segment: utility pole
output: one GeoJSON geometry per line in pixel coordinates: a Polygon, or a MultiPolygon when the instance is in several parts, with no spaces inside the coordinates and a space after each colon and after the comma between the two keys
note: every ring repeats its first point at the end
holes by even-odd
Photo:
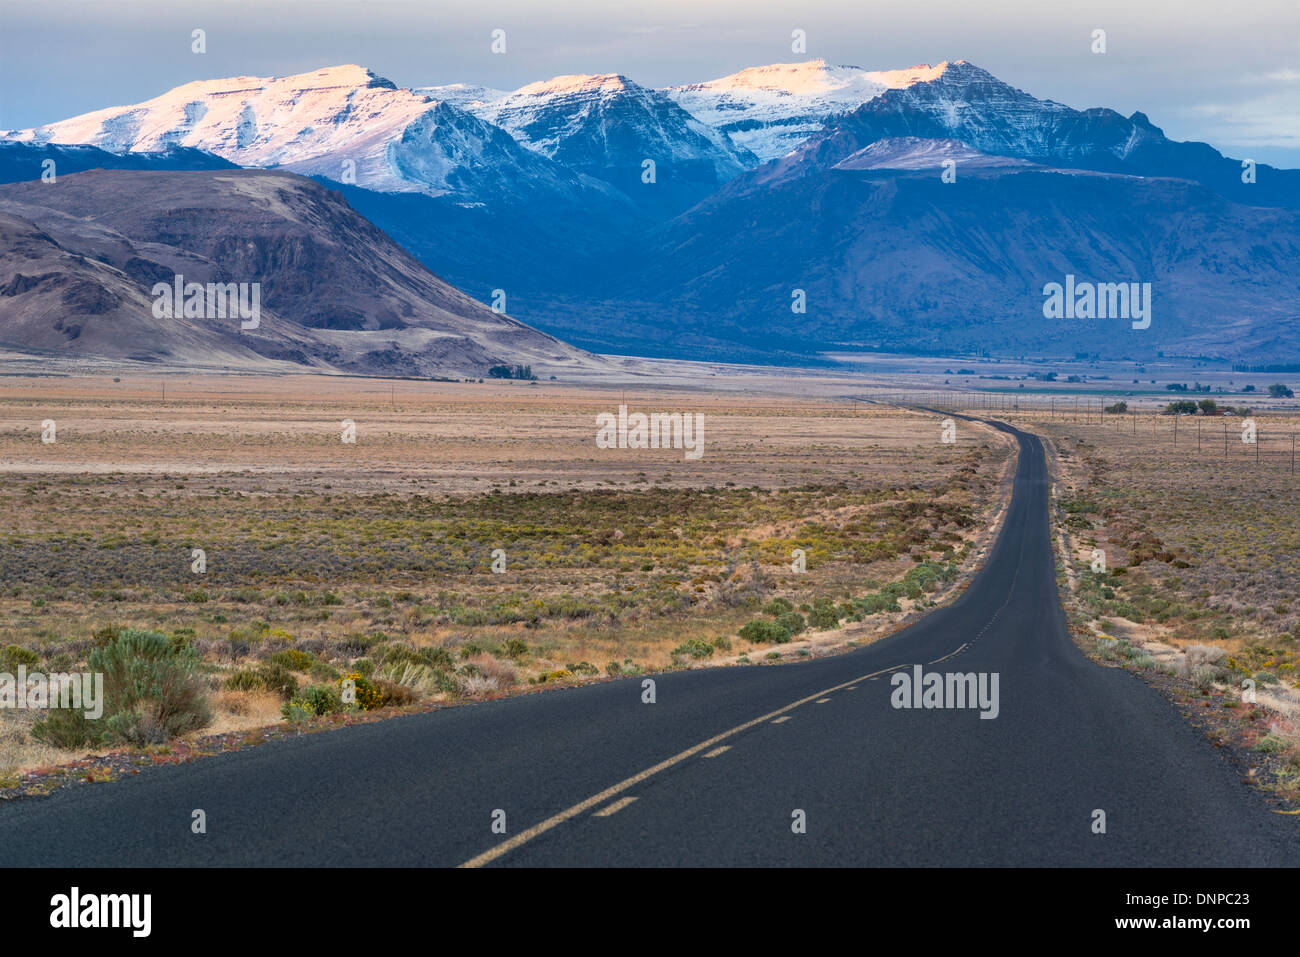
{"type": "Polygon", "coordinates": [[[1199,456],[1201,449],[1201,423],[1199,419],[1197,421],[1197,452],[1199,456]]]}

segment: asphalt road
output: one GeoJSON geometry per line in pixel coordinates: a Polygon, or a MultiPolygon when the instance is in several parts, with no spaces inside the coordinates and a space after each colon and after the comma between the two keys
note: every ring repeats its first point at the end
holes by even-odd
{"type": "Polygon", "coordinates": [[[883,641],[852,653],[800,663],[700,670],[655,676],[656,704],[644,704],[641,677],[454,708],[272,743],[188,765],[158,768],[116,783],[67,789],[48,798],[0,803],[0,865],[27,865],[496,865],[970,865],[1235,866],[1300,864],[1300,819],[1276,814],[1163,698],[1131,674],[1090,663],[1068,639],[1054,579],[1046,470],[1039,440],[1018,432],[1021,450],[1013,498],[1003,531],[974,582],[957,601],[883,641]],[[893,708],[890,673],[920,664],[928,671],[998,674],[998,717],[983,720],[977,708],[893,708]],[[191,833],[191,812],[206,811],[207,834],[191,833]],[[1095,810],[1105,811],[1105,833],[1094,833],[1095,810]],[[496,811],[504,812],[505,834],[492,831],[496,811]]]}

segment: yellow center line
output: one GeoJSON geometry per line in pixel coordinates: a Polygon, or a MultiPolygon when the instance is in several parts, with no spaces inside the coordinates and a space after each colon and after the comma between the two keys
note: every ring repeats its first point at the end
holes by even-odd
{"type": "Polygon", "coordinates": [[[638,798],[631,796],[626,796],[597,811],[592,815],[596,817],[607,817],[613,814],[634,802],[638,798]]]}
{"type": "Polygon", "coordinates": [[[860,681],[905,668],[905,664],[885,668],[813,694],[714,736],[608,788],[603,791],[552,816],[459,865],[460,868],[478,868],[492,862],[546,832],[687,759],[761,723],[769,721],[791,710],[860,681]]]}
{"type": "Polygon", "coordinates": [[[719,755],[730,749],[730,745],[722,745],[707,752],[702,756],[706,758],[711,758],[719,755]]]}
{"type": "Polygon", "coordinates": [[[930,665],[942,662],[958,654],[968,646],[968,643],[963,643],[959,648],[949,654],[928,663],[930,665]]]}

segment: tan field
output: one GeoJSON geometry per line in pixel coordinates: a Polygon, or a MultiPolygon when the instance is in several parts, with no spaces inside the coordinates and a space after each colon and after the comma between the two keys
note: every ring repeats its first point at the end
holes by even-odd
{"type": "MultiPolygon", "coordinates": [[[[1,672],[18,663],[47,671],[80,670],[125,628],[157,632],[196,661],[210,713],[188,735],[253,727],[364,707],[424,706],[613,674],[820,653],[848,641],[868,641],[952,592],[973,569],[1005,497],[1012,445],[994,430],[962,422],[953,445],[941,440],[940,417],[852,401],[863,383],[829,378],[730,377],[725,391],[511,382],[453,383],[332,377],[105,377],[0,379],[0,626],[1,672]],[[628,410],[701,415],[703,455],[691,460],[682,448],[598,448],[596,416],[628,410]],[[355,705],[335,700],[346,678],[363,690],[355,705]],[[355,442],[345,442],[345,419],[355,426],[355,442]]],[[[33,712],[0,715],[0,775],[67,760],[98,747],[159,741],[137,729],[89,745],[41,732],[33,712]]]]}
{"type": "Polygon", "coordinates": [[[1209,732],[1220,745],[1236,743],[1259,759],[1275,757],[1275,786],[1293,797],[1300,793],[1300,593],[1300,482],[1292,464],[1292,435],[1300,436],[1300,417],[1272,414],[1254,416],[1255,442],[1242,442],[1243,422],[1228,417],[1121,416],[1083,421],[1051,416],[1011,414],[1007,419],[1047,437],[1056,477],[1057,526],[1070,557],[1065,580],[1075,637],[1099,656],[1188,679],[1196,691],[1189,700],[1200,709],[1211,699],[1228,703],[1209,732]],[[1103,571],[1093,570],[1099,552],[1106,562],[1103,571]]]}

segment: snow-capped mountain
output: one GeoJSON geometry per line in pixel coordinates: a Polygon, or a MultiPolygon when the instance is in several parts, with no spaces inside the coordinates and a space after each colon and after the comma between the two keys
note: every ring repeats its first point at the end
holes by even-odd
{"type": "MultiPolygon", "coordinates": [[[[1126,117],[1108,108],[1077,109],[1021,91],[965,60],[938,64],[925,78],[888,89],[850,113],[842,115],[781,160],[752,174],[757,185],[804,174],[808,169],[829,167],[882,139],[905,137],[956,140],[981,153],[1018,158],[1053,167],[1191,179],[1226,197],[1252,205],[1300,205],[1300,173],[1259,165],[1256,182],[1243,181],[1241,161],[1226,158],[1205,143],[1171,141],[1140,111],[1126,117]]],[[[727,188],[746,189],[740,177],[727,188]]]]}
{"type": "Polygon", "coordinates": [[[104,109],[8,136],[35,143],[90,144],[115,153],[157,151],[177,146],[198,147],[246,167],[280,168],[388,192],[418,192],[472,202],[488,201],[505,193],[543,190],[580,200],[599,187],[525,149],[502,130],[449,103],[406,90],[358,65],[344,65],[286,77],[239,77],[188,83],[141,104],[104,109]]]}
{"type": "MultiPolygon", "coordinates": [[[[345,160],[355,163],[356,183],[338,186],[349,203],[439,275],[480,300],[508,288],[511,314],[591,349],[755,360],[860,341],[940,349],[935,340],[993,349],[1007,341],[1047,276],[1093,273],[1154,283],[1166,317],[1146,335],[1108,344],[1137,354],[1195,341],[1206,350],[1253,352],[1272,340],[1262,327],[1293,317],[1300,246],[1300,171],[1246,165],[1202,143],[1170,141],[1145,115],[1098,108],[1079,110],[1022,91],[959,59],[886,72],[811,63],[756,67],[716,80],[657,92],[617,74],[558,77],[508,92],[468,83],[404,90],[360,67],[340,67],[279,79],[239,78],[190,84],[137,106],[104,110],[18,134],[31,144],[87,143],[116,152],[195,147],[243,165],[275,166],[339,182],[345,160]],[[792,320],[788,295],[793,287],[808,291],[809,312],[792,320]],[[1012,327],[986,328],[991,313],[1008,314],[1012,327]],[[1223,317],[1237,312],[1252,329],[1228,328],[1223,317]],[[654,183],[642,180],[648,158],[656,163],[654,183]],[[1258,257],[1254,273],[1236,251],[1258,257]],[[957,178],[939,179],[949,161],[957,178]]],[[[1055,329],[1032,328],[1040,346],[1086,348],[1089,332],[1069,343],[1055,329]]]]}
{"type": "Polygon", "coordinates": [[[830,65],[821,59],[798,63],[752,67],[715,80],[668,88],[662,92],[700,120],[729,135],[733,142],[747,149],[764,162],[784,155],[820,129],[831,117],[855,109],[889,89],[893,89],[931,80],[941,68],[924,65],[893,71],[868,71],[859,67],[830,65]]]}
{"type": "Polygon", "coordinates": [[[419,92],[446,100],[509,132],[518,142],[572,170],[609,182],[638,201],[684,208],[759,161],[748,150],[735,145],[727,134],[691,115],[662,92],[646,88],[619,74],[560,76],[506,93],[467,85],[421,88],[419,92]],[[655,162],[653,185],[643,179],[646,159],[655,162]],[[671,196],[667,204],[654,202],[671,196]]]}
{"type": "Polygon", "coordinates": [[[454,106],[472,112],[509,95],[510,91],[501,90],[480,85],[463,83],[455,83],[439,86],[416,88],[414,92],[427,95],[434,99],[449,103],[454,106]]]}

